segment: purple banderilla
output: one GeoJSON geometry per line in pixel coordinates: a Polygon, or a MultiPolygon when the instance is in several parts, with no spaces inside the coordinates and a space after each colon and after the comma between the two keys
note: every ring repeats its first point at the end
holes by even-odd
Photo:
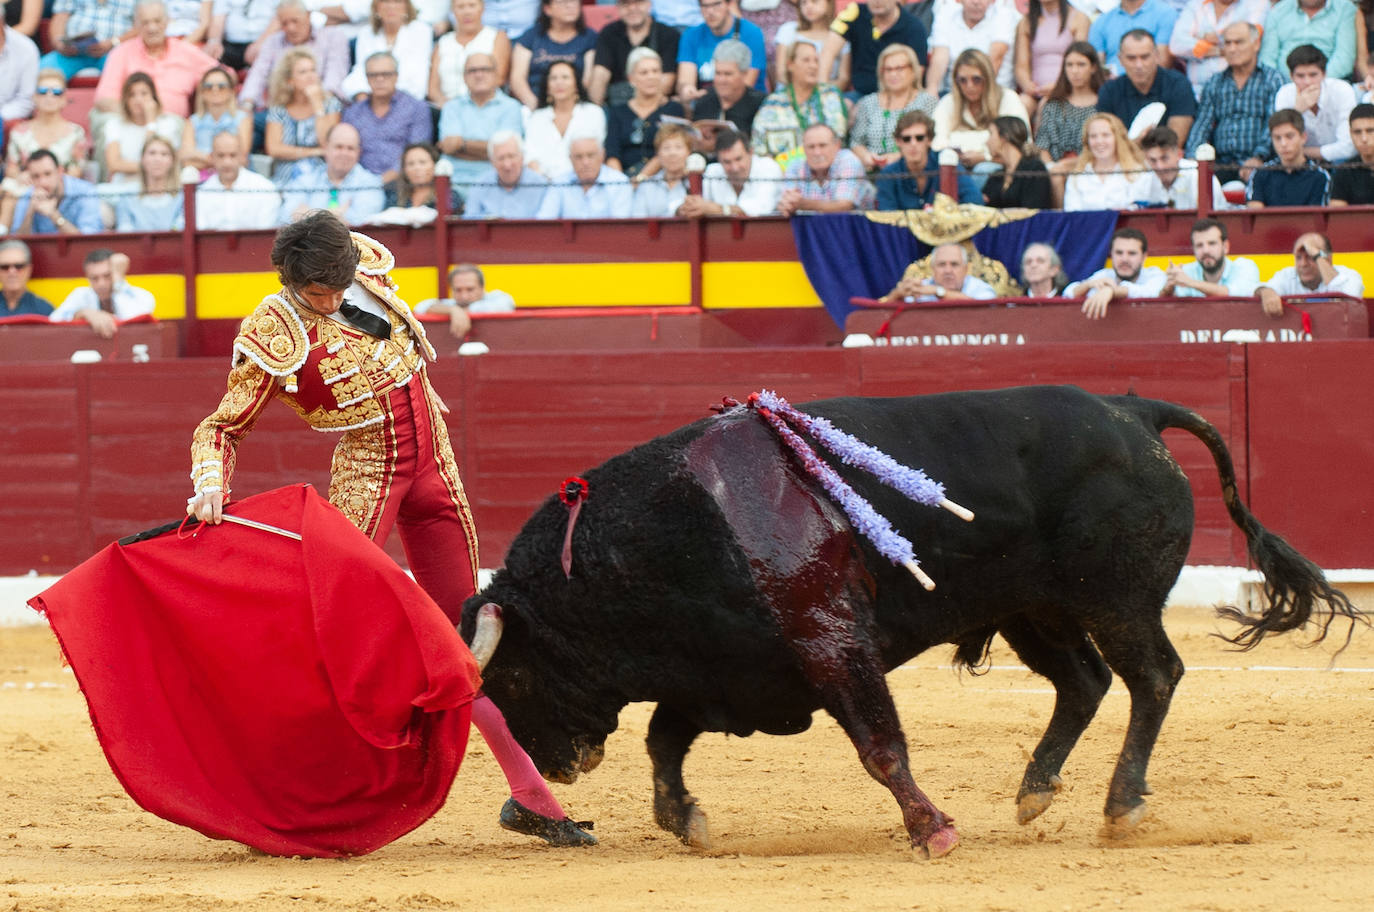
{"type": "Polygon", "coordinates": [[[893,529],[892,524],[835,472],[789,424],[797,426],[822,443],[845,464],[863,469],[910,499],[928,506],[945,508],[969,522],[974,518],[971,512],[946,498],[943,485],[931,479],[922,471],[901,464],[883,452],[838,429],[829,421],[799,411],[775,392],[765,390],[749,395],[746,404],[768,422],[783,441],[797,454],[807,471],[819,481],[831,498],[841,506],[855,528],[871,541],[877,550],[895,564],[905,566],[928,591],[936,585],[920,568],[910,541],[893,529]]]}

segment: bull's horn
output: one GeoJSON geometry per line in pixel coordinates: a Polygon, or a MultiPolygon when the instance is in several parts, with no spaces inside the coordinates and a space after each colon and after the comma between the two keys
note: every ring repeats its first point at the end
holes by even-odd
{"type": "Polygon", "coordinates": [[[484,670],[498,646],[503,631],[502,610],[500,606],[494,603],[488,602],[479,609],[471,650],[480,670],[484,670]]]}

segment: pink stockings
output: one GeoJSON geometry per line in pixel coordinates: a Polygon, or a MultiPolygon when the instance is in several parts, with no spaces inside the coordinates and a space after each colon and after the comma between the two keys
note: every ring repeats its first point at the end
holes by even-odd
{"type": "Polygon", "coordinates": [[[512,736],[500,711],[486,694],[480,694],[472,704],[472,723],[479,731],[498,763],[510,786],[512,797],[523,806],[538,814],[558,820],[567,816],[528,756],[512,736]]]}

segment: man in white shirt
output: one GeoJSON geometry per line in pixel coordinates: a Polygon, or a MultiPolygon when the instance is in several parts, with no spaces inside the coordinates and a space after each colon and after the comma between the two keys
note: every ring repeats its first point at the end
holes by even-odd
{"type": "Polygon", "coordinates": [[[931,281],[917,275],[917,264],[913,263],[907,269],[902,278],[884,300],[904,299],[908,302],[926,300],[986,300],[998,297],[997,291],[982,280],[969,274],[968,252],[962,244],[946,243],[936,247],[930,256],[931,281]]]}
{"type": "Polygon", "coordinates": [[[414,308],[415,314],[448,314],[451,335],[461,340],[467,335],[471,327],[470,314],[508,313],[515,311],[515,302],[511,295],[501,290],[486,291],[484,274],[476,264],[462,262],[451,269],[448,278],[450,297],[443,299],[429,299],[419,302],[414,308]]]}
{"type": "Polygon", "coordinates": [[[1214,219],[1204,218],[1196,221],[1190,232],[1195,261],[1181,266],[1171,262],[1166,272],[1166,283],[1159,295],[1163,297],[1247,297],[1254,294],[1259,284],[1259,272],[1257,264],[1251,259],[1241,257],[1229,258],[1229,240],[1226,225],[1214,219]]]}
{"type": "Polygon", "coordinates": [[[1265,313],[1273,317],[1281,316],[1283,312],[1282,296],[1318,294],[1324,292],[1344,294],[1359,298],[1363,297],[1364,286],[1360,274],[1349,267],[1335,265],[1332,261],[1332,247],[1329,239],[1323,234],[1312,232],[1300,236],[1295,243],[1293,250],[1295,265],[1283,268],[1258,288],[1257,296],[1265,313]]]}
{"type": "Polygon", "coordinates": [[[215,172],[196,191],[196,225],[199,230],[233,231],[271,228],[276,226],[281,200],[276,188],[270,179],[244,167],[245,154],[238,136],[232,132],[222,132],[212,139],[211,159],[215,172]]]}
{"type": "Polygon", "coordinates": [[[30,117],[34,109],[34,96],[39,65],[39,53],[36,44],[22,33],[4,24],[0,24],[0,119],[6,122],[30,117]]]}
{"type": "Polygon", "coordinates": [[[83,262],[83,269],[88,285],[74,289],[48,319],[53,322],[85,321],[96,335],[106,339],[114,337],[117,323],[154,313],[155,301],[153,295],[147,291],[127,284],[126,276],[130,261],[126,255],[102,248],[88,252],[83,262]]]}
{"type": "Polygon", "coordinates": [[[1302,115],[1307,138],[1306,157],[1317,161],[1343,162],[1355,157],[1356,153],[1350,134],[1348,118],[1357,101],[1355,91],[1347,81],[1326,77],[1327,56],[1313,45],[1303,45],[1294,49],[1287,58],[1291,81],[1279,89],[1275,97],[1274,110],[1295,109],[1302,115]]]}
{"type": "MultiPolygon", "coordinates": [[[[1196,161],[1184,158],[1178,134],[1168,127],[1161,126],[1151,129],[1139,142],[1151,171],[1145,202],[1151,205],[1179,209],[1196,209],[1198,196],[1198,167],[1196,161]]],[[[1213,174],[1212,183],[1212,208],[1226,208],[1226,202],[1220,182],[1213,174]]]]}
{"type": "Polygon", "coordinates": [[[1143,266],[1148,247],[1146,236],[1136,228],[1122,228],[1113,233],[1110,249],[1111,266],[1101,269],[1087,279],[1069,285],[1064,292],[1064,297],[1086,296],[1081,312],[1089,319],[1100,319],[1106,316],[1108,306],[1112,301],[1130,298],[1149,298],[1159,296],[1166,281],[1165,271],[1153,266],[1143,266]]]}
{"type": "Polygon", "coordinates": [[[929,62],[926,74],[926,88],[937,96],[949,90],[947,79],[951,62],[966,48],[975,48],[986,53],[992,62],[997,82],[1005,88],[1013,88],[1013,55],[1010,50],[1015,44],[1015,35],[1020,18],[1014,7],[987,0],[965,0],[960,4],[950,6],[947,12],[936,17],[929,42],[929,62]]]}
{"type": "Polygon", "coordinates": [[[624,174],[605,165],[605,151],[600,139],[594,136],[583,136],[572,140],[569,151],[573,167],[572,173],[550,186],[540,206],[537,219],[574,219],[629,218],[634,190],[624,174]]]}
{"type": "Polygon", "coordinates": [[[679,209],[681,215],[689,217],[720,215],[731,217],[746,216],[753,217],[776,214],[781,191],[782,170],[773,159],[753,155],[742,134],[724,129],[717,134],[715,148],[717,162],[707,166],[703,175],[702,196],[688,195],[679,209]]]}

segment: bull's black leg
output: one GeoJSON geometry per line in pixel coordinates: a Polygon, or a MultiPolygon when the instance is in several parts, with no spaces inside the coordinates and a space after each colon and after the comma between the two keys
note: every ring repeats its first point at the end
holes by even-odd
{"type": "MultiPolygon", "coordinates": [[[[841,647],[799,651],[807,677],[818,685],[822,704],[848,734],[869,774],[891,791],[902,811],[904,824],[914,847],[923,848],[932,857],[939,857],[953,850],[959,840],[951,819],[939,811],[915,783],[910,773],[906,739],[889,692],[878,655],[851,641],[841,647]]],[[[849,630],[832,627],[828,634],[848,636],[849,630]]]]}
{"type": "Polygon", "coordinates": [[[660,703],[650,720],[646,742],[653,768],[655,820],[660,827],[675,835],[685,844],[702,849],[709,848],[709,837],[705,815],[696,804],[696,799],[687,792],[682,775],[683,762],[695,738],[701,733],[701,729],[688,721],[672,708],[660,703]]]}
{"type": "Polygon", "coordinates": [[[1050,680],[1056,691],[1055,706],[1049,723],[1027,766],[1017,798],[1017,819],[1022,825],[1035,818],[1049,806],[1061,785],[1060,774],[1063,764],[1096,712],[1111,683],[1111,672],[1098,651],[1082,630],[1076,631],[1080,642],[1066,646],[1048,638],[1023,616],[1003,625],[999,631],[1016,653],[1032,671],[1050,680]]]}
{"type": "Polygon", "coordinates": [[[1101,622],[1089,622],[1089,631],[1110,668],[1123,679],[1131,696],[1131,713],[1126,738],[1112,778],[1105,809],[1109,824],[1131,827],[1145,815],[1144,795],[1149,793],[1146,777],[1149,761],[1176,687],[1184,672],[1183,663],[1164,632],[1160,609],[1151,612],[1127,611],[1101,622]]]}

